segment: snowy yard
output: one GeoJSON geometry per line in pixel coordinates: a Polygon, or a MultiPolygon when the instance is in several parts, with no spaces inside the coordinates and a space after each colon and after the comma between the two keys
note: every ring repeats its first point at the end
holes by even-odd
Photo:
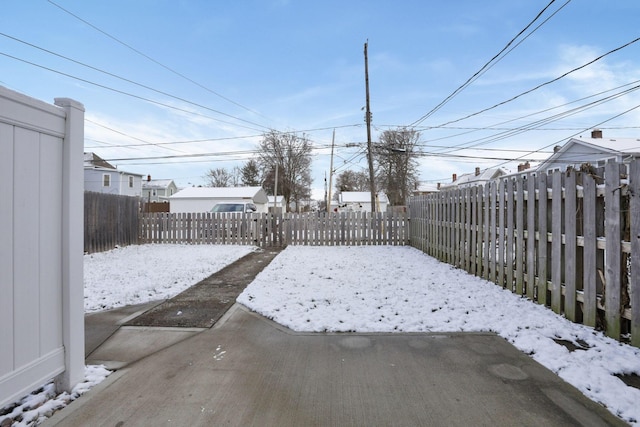
{"type": "MultiPolygon", "coordinates": [[[[640,350],[605,337],[591,328],[571,323],[547,309],[502,289],[495,285],[439,262],[410,247],[312,247],[294,246],[283,251],[240,295],[238,302],[286,326],[299,331],[427,332],[491,331],[498,334],[623,419],[631,424],[640,425],[640,390],[627,385],[615,375],[640,375],[640,350]],[[573,344],[577,349],[571,352],[560,341],[573,344]]],[[[85,256],[85,308],[87,312],[170,297],[255,248],[238,246],[147,245],[113,250],[107,253],[85,256]]]]}

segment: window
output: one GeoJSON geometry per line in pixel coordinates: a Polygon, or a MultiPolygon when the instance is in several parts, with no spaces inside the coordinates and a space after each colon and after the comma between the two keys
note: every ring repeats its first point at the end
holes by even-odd
{"type": "Polygon", "coordinates": [[[133,188],[134,186],[134,178],[133,176],[129,176],[128,179],[129,184],[129,188],[133,188]]]}
{"type": "Polygon", "coordinates": [[[109,187],[110,185],[110,174],[103,174],[103,187],[109,187]]]}

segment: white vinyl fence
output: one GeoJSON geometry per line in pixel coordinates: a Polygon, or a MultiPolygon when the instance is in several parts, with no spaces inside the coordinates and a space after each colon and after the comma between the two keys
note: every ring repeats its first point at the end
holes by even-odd
{"type": "Polygon", "coordinates": [[[0,198],[0,327],[0,408],[55,377],[59,390],[69,390],[84,377],[84,331],[82,259],[83,253],[83,163],[84,107],[71,99],[57,98],[54,106],[0,87],[0,198]]]}

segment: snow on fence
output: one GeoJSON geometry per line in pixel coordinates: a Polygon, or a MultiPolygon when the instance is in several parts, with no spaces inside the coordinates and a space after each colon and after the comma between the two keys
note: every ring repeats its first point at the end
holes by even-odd
{"type": "Polygon", "coordinates": [[[408,219],[406,213],[400,212],[373,213],[353,212],[341,213],[286,213],[282,214],[262,213],[245,214],[213,213],[158,213],[142,214],[140,222],[140,241],[148,243],[236,244],[255,244],[259,246],[286,245],[408,245],[408,219]]]}
{"type": "Polygon", "coordinates": [[[546,306],[573,321],[605,330],[608,336],[623,340],[629,339],[634,346],[640,346],[640,226],[640,160],[627,164],[609,162],[603,169],[585,165],[579,170],[556,171],[551,173],[531,173],[505,177],[482,186],[454,190],[412,198],[409,207],[411,222],[411,245],[437,258],[497,284],[546,306]]]}
{"type": "Polygon", "coordinates": [[[0,87],[0,157],[3,161],[0,178],[0,297],[0,407],[17,399],[55,377],[59,389],[69,391],[75,384],[84,379],[84,337],[82,221],[84,107],[71,99],[57,98],[54,106],[0,87]]]}

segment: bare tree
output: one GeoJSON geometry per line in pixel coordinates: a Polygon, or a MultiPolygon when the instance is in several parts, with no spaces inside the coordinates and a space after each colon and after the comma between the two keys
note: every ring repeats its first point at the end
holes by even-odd
{"type": "Polygon", "coordinates": [[[242,185],[242,169],[238,166],[234,166],[231,171],[230,185],[233,187],[238,187],[242,185]]]}
{"type": "Polygon", "coordinates": [[[210,169],[207,173],[204,178],[206,183],[206,186],[211,187],[230,187],[232,180],[232,176],[230,172],[224,168],[218,168],[214,169],[210,169]]]}
{"type": "Polygon", "coordinates": [[[334,200],[338,200],[339,194],[345,191],[363,191],[370,192],[370,183],[369,176],[367,171],[361,171],[357,172],[355,171],[347,170],[337,175],[336,179],[334,200]]]}
{"type": "Polygon", "coordinates": [[[385,192],[388,196],[392,206],[405,205],[413,187],[418,180],[418,163],[416,158],[420,153],[417,145],[420,135],[416,130],[407,128],[385,131],[381,134],[379,143],[374,145],[374,157],[376,165],[376,180],[379,189],[385,192]]]}
{"type": "Polygon", "coordinates": [[[261,151],[259,157],[260,164],[265,172],[264,189],[275,196],[275,181],[277,168],[278,193],[283,195],[288,210],[292,200],[298,207],[301,200],[309,198],[311,192],[310,187],[312,182],[311,175],[311,142],[304,136],[299,136],[294,133],[286,133],[273,131],[264,134],[260,146],[261,151]]]}

